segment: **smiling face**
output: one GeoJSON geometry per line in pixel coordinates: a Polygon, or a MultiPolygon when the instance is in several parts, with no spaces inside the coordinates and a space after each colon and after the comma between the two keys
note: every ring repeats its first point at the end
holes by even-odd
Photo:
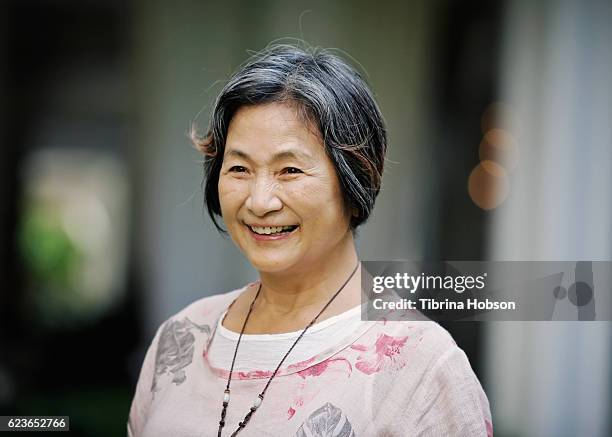
{"type": "Polygon", "coordinates": [[[281,103],[241,107],[232,118],[228,131],[218,188],[222,216],[230,236],[256,269],[261,272],[289,272],[304,266],[315,265],[343,250],[346,244],[352,244],[352,235],[349,228],[350,216],[345,209],[338,179],[333,164],[325,152],[322,140],[298,116],[294,107],[281,103]]]}

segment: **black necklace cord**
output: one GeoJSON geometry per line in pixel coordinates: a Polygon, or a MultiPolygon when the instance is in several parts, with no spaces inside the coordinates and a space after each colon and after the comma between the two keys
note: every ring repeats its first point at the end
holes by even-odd
{"type": "Polygon", "coordinates": [[[221,437],[222,428],[224,427],[226,414],[230,398],[230,385],[234,366],[236,358],[239,345],[247,323],[253,308],[255,302],[261,290],[261,282],[255,297],[250,306],[249,311],[246,317],[241,330],[234,353],[232,361],[230,373],[229,372],[226,388],[224,391],[224,395],[223,406],[221,414],[221,419],[219,423],[218,437],[221,437]]]}
{"type": "MultiPolygon", "coordinates": [[[[246,425],[249,421],[252,415],[262,403],[265,394],[271,382],[290,353],[306,332],[316,321],[345,287],[354,275],[360,265],[358,261],[356,266],[342,285],[334,294],[328,302],[304,329],[284,356],[267,382],[263,390],[258,396],[249,411],[244,417],[243,421],[239,422],[238,428],[230,436],[235,437],[246,425]]],[[[251,304],[236,345],[226,388],[224,394],[223,408],[221,414],[221,419],[219,423],[218,437],[221,437],[222,429],[225,424],[225,420],[226,412],[230,397],[230,384],[238,349],[240,342],[256,300],[261,290],[262,284],[260,283],[258,290],[251,304]]]]}

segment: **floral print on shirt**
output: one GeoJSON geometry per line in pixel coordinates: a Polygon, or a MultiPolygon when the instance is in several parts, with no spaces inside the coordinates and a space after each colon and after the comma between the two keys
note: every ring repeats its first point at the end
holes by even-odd
{"type": "Polygon", "coordinates": [[[397,337],[381,334],[377,339],[373,345],[368,346],[360,344],[351,345],[351,349],[363,352],[356,358],[355,368],[364,373],[370,375],[381,371],[388,368],[395,370],[401,369],[406,363],[406,358],[401,353],[409,337],[407,336],[397,337]]]}

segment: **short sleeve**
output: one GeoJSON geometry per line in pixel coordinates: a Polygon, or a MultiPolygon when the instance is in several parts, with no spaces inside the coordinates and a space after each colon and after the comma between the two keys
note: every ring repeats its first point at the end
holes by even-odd
{"type": "Polygon", "coordinates": [[[139,437],[142,433],[153,398],[152,386],[155,370],[155,359],[161,327],[157,331],[145,355],[137,383],[129,414],[127,426],[127,431],[128,437],[139,437]]]}
{"type": "Polygon", "coordinates": [[[409,411],[413,421],[412,425],[418,436],[480,436],[489,437],[493,435],[491,415],[488,400],[479,382],[470,365],[467,357],[461,349],[454,346],[440,357],[426,374],[409,411]]]}

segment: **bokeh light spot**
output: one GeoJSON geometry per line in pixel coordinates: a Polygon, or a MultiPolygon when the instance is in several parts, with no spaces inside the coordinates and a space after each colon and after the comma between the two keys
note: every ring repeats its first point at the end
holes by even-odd
{"type": "Polygon", "coordinates": [[[483,135],[493,129],[499,128],[511,132],[519,132],[519,127],[518,118],[515,113],[508,104],[501,102],[495,102],[490,104],[484,112],[481,118],[481,127],[483,135]]]}
{"type": "Polygon", "coordinates": [[[493,209],[499,206],[507,197],[509,190],[509,183],[506,171],[501,165],[489,160],[484,160],[477,165],[470,174],[468,181],[468,192],[473,202],[479,207],[485,210],[493,209]]]}
{"type": "Polygon", "coordinates": [[[513,136],[506,130],[496,128],[488,131],[484,136],[480,144],[479,151],[479,156],[482,161],[488,160],[496,163],[504,168],[507,173],[511,173],[516,167],[518,162],[518,149],[517,142],[513,136]]]}

